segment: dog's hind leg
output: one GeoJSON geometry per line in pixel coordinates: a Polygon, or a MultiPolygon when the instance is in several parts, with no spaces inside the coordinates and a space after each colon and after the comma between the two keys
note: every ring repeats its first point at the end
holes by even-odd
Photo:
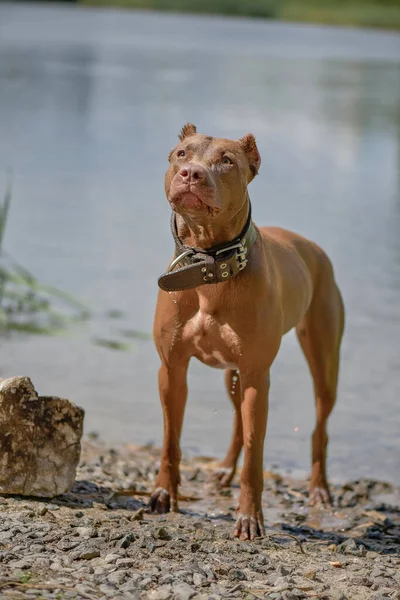
{"type": "Polygon", "coordinates": [[[236,467],[243,445],[243,432],[241,412],[241,403],[242,399],[240,378],[239,371],[232,369],[226,369],[224,377],[226,389],[235,409],[234,414],[233,432],[231,442],[225,458],[214,472],[213,476],[223,488],[229,486],[236,472],[236,467]]]}
{"type": "Polygon", "coordinates": [[[329,264],[320,275],[311,305],[307,313],[296,329],[298,338],[308,363],[313,378],[316,406],[316,424],[312,437],[312,468],[309,499],[311,506],[320,503],[330,504],[330,497],[326,472],[326,459],[328,439],[327,432],[327,420],[334,406],[336,399],[339,365],[340,345],[344,328],[344,309],[342,299],[333,277],[332,269],[329,264]]]}

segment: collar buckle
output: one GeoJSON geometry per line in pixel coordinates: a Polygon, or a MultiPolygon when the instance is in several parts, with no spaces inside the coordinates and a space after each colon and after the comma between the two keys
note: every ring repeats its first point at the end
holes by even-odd
{"type": "Polygon", "coordinates": [[[215,256],[218,256],[220,254],[225,253],[232,250],[237,249],[242,249],[243,247],[243,245],[241,241],[239,241],[239,242],[223,248],[219,250],[215,253],[215,256]]]}
{"type": "Polygon", "coordinates": [[[222,249],[216,252],[216,258],[218,255],[237,249],[236,256],[237,261],[239,270],[243,270],[246,266],[248,261],[246,257],[248,251],[245,239],[238,242],[222,249]]]}
{"type": "Polygon", "coordinates": [[[248,261],[246,257],[248,250],[246,246],[246,244],[243,240],[240,245],[240,252],[237,252],[236,256],[238,264],[239,270],[243,270],[246,266],[248,261]]]}
{"type": "Polygon", "coordinates": [[[183,259],[190,255],[195,253],[194,249],[190,248],[191,249],[187,249],[184,251],[177,257],[172,261],[168,269],[168,273],[172,271],[176,265],[180,263],[183,259]]]}

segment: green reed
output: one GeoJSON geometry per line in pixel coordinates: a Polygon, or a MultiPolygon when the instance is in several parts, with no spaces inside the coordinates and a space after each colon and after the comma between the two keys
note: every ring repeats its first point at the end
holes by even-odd
{"type": "Polygon", "coordinates": [[[0,201],[0,334],[16,331],[27,333],[54,335],[65,331],[70,324],[89,319],[90,313],[86,306],[71,295],[54,287],[40,283],[32,273],[12,258],[4,249],[4,238],[8,221],[12,197],[12,186],[9,180],[3,197],[0,201]]]}

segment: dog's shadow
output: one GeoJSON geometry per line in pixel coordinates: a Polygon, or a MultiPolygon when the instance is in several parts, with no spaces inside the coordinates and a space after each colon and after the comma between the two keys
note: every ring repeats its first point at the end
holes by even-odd
{"type": "MultiPolygon", "coordinates": [[[[333,544],[339,547],[340,552],[356,556],[363,556],[367,551],[400,556],[400,507],[382,504],[373,505],[373,510],[380,515],[379,519],[350,527],[344,532],[335,531],[328,528],[321,528],[299,523],[289,517],[290,513],[285,520],[275,524],[273,528],[267,528],[266,538],[273,538],[273,544],[287,548],[288,543],[293,543],[284,534],[289,534],[303,545],[314,544],[328,545],[333,544]]],[[[42,498],[11,495],[4,496],[18,502],[25,502],[36,503],[42,507],[46,506],[51,512],[56,506],[82,510],[93,508],[106,511],[123,510],[130,513],[142,510],[144,514],[148,512],[148,492],[133,491],[125,495],[106,486],[102,486],[88,480],[78,480],[69,492],[53,498],[42,498]]],[[[230,522],[234,523],[234,513],[208,514],[197,510],[192,503],[190,507],[186,507],[181,510],[182,515],[190,519],[197,520],[205,518],[214,523],[230,522]]]]}
{"type": "Polygon", "coordinates": [[[130,511],[136,511],[142,508],[147,509],[147,503],[145,499],[143,501],[130,495],[118,495],[118,493],[106,486],[102,486],[88,480],[77,480],[70,491],[60,495],[51,498],[15,495],[4,495],[4,498],[11,498],[16,501],[21,502],[25,502],[36,503],[41,506],[46,506],[50,508],[65,506],[69,508],[82,509],[96,508],[106,510],[110,510],[122,509],[130,511]]]}
{"type": "Polygon", "coordinates": [[[298,526],[285,523],[281,523],[281,530],[292,535],[301,542],[307,542],[328,545],[335,544],[341,553],[357,556],[363,556],[366,551],[371,551],[381,554],[388,554],[400,556],[400,519],[394,522],[390,519],[386,519],[382,524],[375,523],[366,527],[360,535],[345,535],[336,531],[324,530],[314,528],[307,526],[298,526]]]}

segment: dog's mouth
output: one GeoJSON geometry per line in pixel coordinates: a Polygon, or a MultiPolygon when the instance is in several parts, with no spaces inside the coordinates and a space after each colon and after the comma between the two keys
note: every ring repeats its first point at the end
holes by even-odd
{"type": "Polygon", "coordinates": [[[195,210],[202,210],[207,205],[200,197],[190,191],[186,191],[170,199],[170,203],[173,209],[188,210],[190,211],[195,210]]]}

